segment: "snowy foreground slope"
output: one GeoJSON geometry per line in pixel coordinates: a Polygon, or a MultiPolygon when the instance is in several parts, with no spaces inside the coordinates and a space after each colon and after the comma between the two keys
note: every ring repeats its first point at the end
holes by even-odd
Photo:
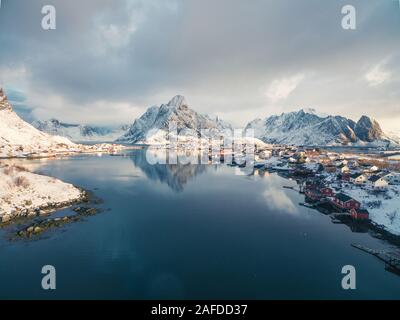
{"type": "Polygon", "coordinates": [[[190,108],[184,97],[178,95],[169,101],[169,103],[150,107],[140,118],[135,121],[126,134],[119,138],[117,142],[134,144],[132,143],[142,144],[157,145],[167,144],[170,136],[168,134],[170,128],[175,128],[180,137],[179,141],[195,141],[200,135],[202,130],[209,130],[208,134],[211,136],[218,136],[223,130],[227,129],[232,130],[232,126],[217,118],[213,119],[206,115],[200,114],[190,108]]]}
{"type": "Polygon", "coordinates": [[[280,115],[271,116],[263,120],[257,119],[249,123],[246,128],[249,129],[254,129],[256,137],[268,143],[291,145],[310,145],[314,146],[337,145],[378,146],[386,147],[391,146],[395,146],[398,142],[393,136],[389,136],[383,132],[378,122],[366,116],[362,116],[358,122],[339,116],[321,115],[312,109],[303,109],[297,112],[284,113],[280,115]]]}
{"type": "Polygon", "coordinates": [[[12,219],[19,216],[35,216],[42,213],[49,212],[57,208],[68,206],[83,199],[84,192],[70,184],[65,183],[57,179],[32,173],[27,171],[20,167],[5,165],[0,164],[0,222],[7,222],[12,219]]]}
{"type": "Polygon", "coordinates": [[[32,122],[32,126],[41,131],[49,134],[55,136],[60,136],[65,137],[75,142],[94,142],[98,141],[107,142],[111,142],[115,140],[124,134],[130,127],[126,125],[115,127],[106,127],[94,126],[78,124],[71,124],[62,122],[56,119],[49,119],[51,120],[42,121],[36,120],[32,122]]]}

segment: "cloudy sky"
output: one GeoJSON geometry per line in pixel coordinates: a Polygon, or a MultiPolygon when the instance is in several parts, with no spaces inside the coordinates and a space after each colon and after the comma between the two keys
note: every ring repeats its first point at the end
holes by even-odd
{"type": "Polygon", "coordinates": [[[48,118],[55,117],[65,121],[98,124],[130,123],[144,112],[148,106],[166,102],[176,94],[185,95],[190,105],[197,111],[219,116],[240,126],[255,118],[311,107],[322,113],[340,114],[357,120],[363,113],[378,119],[386,130],[399,130],[400,115],[400,6],[398,0],[251,0],[86,0],[76,1],[54,0],[2,0],[0,11],[0,85],[5,87],[17,110],[26,117],[48,118]],[[44,31],[41,26],[42,7],[49,4],[56,6],[57,30],[44,31]],[[343,5],[352,4],[356,8],[357,30],[344,30],[341,25],[343,5]]]}

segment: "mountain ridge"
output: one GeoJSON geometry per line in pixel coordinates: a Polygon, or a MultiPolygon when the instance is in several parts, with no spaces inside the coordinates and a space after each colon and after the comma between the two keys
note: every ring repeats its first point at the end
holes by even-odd
{"type": "Polygon", "coordinates": [[[153,144],[166,143],[168,140],[170,125],[174,128],[180,136],[188,135],[188,137],[199,138],[202,130],[208,130],[217,134],[226,129],[232,130],[232,126],[226,122],[219,119],[220,118],[213,119],[206,115],[198,113],[190,108],[185,98],[181,95],[177,95],[170,100],[167,104],[163,104],[159,106],[150,106],[140,118],[135,120],[133,124],[125,135],[116,140],[117,142],[128,143],[134,143],[153,144]]]}
{"type": "Polygon", "coordinates": [[[129,125],[113,126],[94,126],[83,124],[78,124],[66,123],[54,118],[44,121],[40,120],[36,120],[31,123],[35,128],[43,132],[45,132],[51,135],[63,136],[75,142],[90,142],[94,141],[111,142],[118,138],[123,134],[129,129],[129,125]]]}
{"type": "MultiPolygon", "coordinates": [[[[175,95],[168,103],[149,107],[144,114],[129,126],[122,126],[114,130],[108,127],[99,127],[64,123],[55,119],[44,121],[35,121],[32,126],[27,124],[15,114],[3,90],[0,87],[0,111],[8,116],[9,124],[4,123],[1,131],[0,140],[5,140],[4,136],[10,134],[3,129],[12,123],[19,127],[28,130],[36,137],[41,136],[43,140],[57,135],[59,140],[62,136],[75,141],[113,141],[130,144],[166,144],[171,136],[169,132],[170,126],[178,133],[179,137],[185,137],[187,141],[194,141],[205,131],[209,130],[209,137],[219,137],[224,130],[233,130],[233,126],[217,117],[212,118],[207,115],[198,113],[190,107],[183,95],[175,95]],[[43,131],[31,131],[38,128],[43,131]],[[43,133],[50,134],[44,137],[43,133]]],[[[248,123],[245,129],[253,129],[256,137],[265,143],[276,144],[321,146],[326,145],[375,146],[384,147],[399,146],[400,139],[394,135],[385,133],[376,120],[365,115],[361,116],[357,122],[343,116],[320,114],[314,109],[309,108],[278,115],[273,115],[263,119],[259,118],[248,123]]],[[[16,133],[12,138],[22,143],[16,133]]],[[[59,142],[69,144],[73,143],[67,140],[59,142]]],[[[11,127],[11,131],[16,129],[11,127]]]]}
{"type": "Polygon", "coordinates": [[[264,119],[259,118],[252,121],[247,124],[246,129],[253,129],[256,137],[267,143],[294,145],[376,145],[394,144],[398,143],[384,133],[377,121],[367,116],[363,115],[357,122],[342,116],[325,115],[321,116],[314,112],[308,112],[306,108],[301,110],[277,115],[273,115],[264,119]]]}

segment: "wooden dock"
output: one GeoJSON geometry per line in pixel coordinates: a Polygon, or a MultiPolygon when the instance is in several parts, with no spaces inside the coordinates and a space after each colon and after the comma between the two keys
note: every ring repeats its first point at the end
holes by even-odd
{"type": "Polygon", "coordinates": [[[398,257],[397,257],[392,254],[382,250],[376,250],[368,248],[358,244],[351,244],[352,246],[353,247],[370,254],[376,257],[380,260],[384,262],[387,268],[388,266],[392,271],[399,272],[400,272],[400,256],[398,257]]]}

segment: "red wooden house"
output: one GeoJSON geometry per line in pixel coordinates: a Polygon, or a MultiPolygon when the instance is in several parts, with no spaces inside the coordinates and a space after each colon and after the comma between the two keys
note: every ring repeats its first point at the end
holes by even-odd
{"type": "Polygon", "coordinates": [[[320,190],[321,194],[326,197],[330,197],[334,196],[334,192],[333,189],[332,189],[328,187],[322,187],[320,190]]]}
{"type": "Polygon", "coordinates": [[[313,185],[312,186],[308,186],[305,190],[305,194],[309,199],[314,200],[320,200],[324,198],[333,196],[334,195],[334,191],[331,188],[327,187],[321,187],[313,185]]]}
{"type": "Polygon", "coordinates": [[[368,210],[364,209],[351,209],[350,212],[353,219],[358,220],[368,220],[369,218],[369,214],[368,210]]]}
{"type": "Polygon", "coordinates": [[[307,188],[305,191],[305,193],[306,197],[312,200],[317,201],[321,199],[322,197],[321,193],[316,189],[307,188]]]}
{"type": "Polygon", "coordinates": [[[342,173],[341,178],[343,181],[350,181],[351,175],[348,173],[342,173]]]}
{"type": "Polygon", "coordinates": [[[361,206],[360,202],[354,199],[349,196],[342,193],[338,193],[333,199],[333,203],[338,207],[344,210],[350,211],[352,209],[359,209],[361,206]]]}

